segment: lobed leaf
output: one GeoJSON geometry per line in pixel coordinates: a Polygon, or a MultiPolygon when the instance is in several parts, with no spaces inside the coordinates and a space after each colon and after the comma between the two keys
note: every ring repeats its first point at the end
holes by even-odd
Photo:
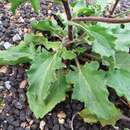
{"type": "Polygon", "coordinates": [[[107,73],[107,85],[115,89],[117,93],[119,96],[123,96],[127,98],[130,102],[130,92],[129,94],[130,88],[130,55],[127,53],[123,52],[120,52],[116,53],[116,63],[115,68],[111,70],[111,71],[107,73]]]}
{"type": "Polygon", "coordinates": [[[104,56],[108,57],[113,56],[115,52],[114,49],[114,45],[115,47],[114,43],[116,39],[116,37],[115,37],[111,34],[109,32],[107,29],[107,28],[97,25],[92,25],[94,26],[89,27],[90,35],[95,39],[91,42],[93,42],[93,48],[92,48],[94,52],[98,53],[99,54],[103,57],[104,56]]]}
{"type": "Polygon", "coordinates": [[[108,92],[106,88],[106,81],[104,78],[104,73],[97,71],[98,67],[98,63],[90,63],[89,65],[85,64],[83,67],[81,66],[78,67],[78,70],[75,71],[70,73],[68,77],[68,80],[69,82],[74,84],[74,88],[72,98],[75,99],[79,100],[85,103],[85,108],[86,106],[91,115],[95,115],[97,119],[98,122],[98,120],[103,124],[109,124],[113,123],[114,124],[116,120],[118,120],[121,114],[120,113],[114,106],[113,104],[109,102],[108,97],[108,92]]]}

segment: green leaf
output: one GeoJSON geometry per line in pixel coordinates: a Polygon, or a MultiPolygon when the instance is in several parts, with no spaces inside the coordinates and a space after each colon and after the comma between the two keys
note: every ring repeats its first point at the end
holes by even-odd
{"type": "Polygon", "coordinates": [[[25,0],[10,0],[11,4],[11,9],[13,13],[15,13],[17,8],[21,5],[21,3],[25,2],[25,0]]]}
{"type": "Polygon", "coordinates": [[[38,30],[41,31],[50,31],[52,34],[57,35],[55,34],[59,35],[63,35],[64,34],[63,30],[59,25],[58,27],[57,23],[54,23],[56,22],[48,19],[43,19],[45,20],[38,21],[34,21],[32,22],[32,26],[33,28],[38,30]]]}
{"type": "Polygon", "coordinates": [[[68,60],[66,59],[71,60],[75,58],[76,58],[76,54],[72,51],[74,50],[69,50],[63,49],[62,57],[64,60],[68,60]]]}
{"type": "Polygon", "coordinates": [[[60,41],[48,41],[48,39],[43,36],[41,36],[34,34],[26,34],[24,38],[24,41],[27,43],[33,43],[35,45],[44,45],[46,49],[50,49],[59,50],[57,49],[61,48],[62,44],[60,41]]]}
{"type": "Polygon", "coordinates": [[[64,67],[63,63],[62,65],[61,57],[59,56],[59,52],[58,52],[53,55],[52,55],[49,53],[44,53],[40,54],[36,57],[35,58],[32,62],[32,64],[27,74],[28,74],[29,85],[28,94],[29,92],[33,93],[34,97],[38,99],[37,100],[38,104],[39,104],[45,100],[49,94],[50,92],[51,84],[55,82],[57,79],[55,71],[64,67]]]}
{"type": "Polygon", "coordinates": [[[114,124],[116,120],[118,120],[120,116],[120,112],[115,108],[113,104],[109,102],[108,97],[108,92],[106,86],[106,81],[104,78],[104,73],[97,71],[98,69],[98,64],[97,62],[93,62],[95,63],[85,64],[83,67],[79,66],[77,70],[69,74],[68,79],[69,82],[74,84],[74,88],[72,98],[75,99],[79,100],[85,103],[85,106],[91,114],[92,115],[96,115],[97,118],[103,125],[104,123],[109,124],[113,123],[114,124]]]}
{"type": "Polygon", "coordinates": [[[116,44],[115,49],[119,51],[129,52],[130,42],[130,30],[125,30],[121,31],[114,35],[117,37],[116,43],[114,44],[116,44]]]}
{"type": "MultiPolygon", "coordinates": [[[[67,87],[67,85],[66,80],[64,75],[60,73],[58,76],[56,81],[51,85],[51,89],[48,95],[47,94],[47,98],[48,99],[39,101],[35,94],[35,91],[33,89],[29,89],[29,92],[28,90],[27,94],[29,105],[31,109],[34,113],[37,118],[41,118],[55,107],[56,104],[64,100],[65,98],[65,94],[67,87]]],[[[35,86],[36,88],[34,89],[39,89],[37,88],[39,87],[35,86]]],[[[44,95],[44,93],[46,92],[42,91],[43,95],[44,95]]],[[[39,96],[38,94],[37,96],[39,96]]],[[[41,96],[40,98],[42,98],[41,96]]]]}
{"type": "Polygon", "coordinates": [[[90,123],[96,123],[98,119],[97,119],[96,115],[92,115],[87,108],[85,109],[84,109],[80,112],[80,116],[84,119],[85,122],[90,123]]]}
{"type": "Polygon", "coordinates": [[[129,94],[130,88],[130,55],[128,53],[122,52],[118,52],[116,55],[116,64],[114,69],[107,73],[107,79],[108,77],[107,85],[115,89],[117,93],[119,96],[123,96],[127,98],[130,102],[130,92],[129,94]]]}
{"type": "Polygon", "coordinates": [[[31,0],[31,2],[32,6],[37,13],[39,13],[40,7],[40,0],[31,0]]]}
{"type": "Polygon", "coordinates": [[[90,27],[89,26],[90,31],[90,35],[95,39],[91,42],[93,42],[93,48],[92,48],[94,52],[98,53],[99,54],[103,57],[104,56],[108,57],[113,56],[115,52],[114,49],[114,45],[115,47],[114,43],[116,39],[114,36],[109,33],[109,31],[107,31],[107,28],[97,25],[94,26],[94,25],[90,27]]]}
{"type": "Polygon", "coordinates": [[[90,16],[95,14],[94,8],[91,7],[93,6],[85,6],[87,7],[82,7],[77,11],[79,12],[77,12],[79,16],[85,15],[86,16],[90,16]]]}
{"type": "Polygon", "coordinates": [[[113,70],[112,72],[108,73],[108,80],[107,85],[115,89],[118,95],[120,96],[124,96],[125,97],[130,101],[130,92],[129,94],[130,88],[130,72],[129,72],[122,70],[113,70]]]}
{"type": "Polygon", "coordinates": [[[116,59],[115,68],[122,69],[126,71],[130,72],[130,54],[123,52],[117,52],[115,58],[116,56],[115,61],[116,59]]]}
{"type": "Polygon", "coordinates": [[[18,46],[14,47],[11,47],[10,49],[2,51],[0,51],[0,64],[2,65],[9,64],[14,65],[12,64],[17,64],[29,62],[34,58],[35,54],[35,50],[33,46],[33,45],[30,44],[30,45],[23,42],[21,42],[18,46]]]}

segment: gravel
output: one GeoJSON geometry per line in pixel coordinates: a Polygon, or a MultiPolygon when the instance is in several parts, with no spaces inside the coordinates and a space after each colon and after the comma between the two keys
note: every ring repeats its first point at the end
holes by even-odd
{"type": "MultiPolygon", "coordinates": [[[[0,110],[0,130],[71,130],[71,123],[73,115],[74,115],[78,112],[84,108],[84,106],[82,102],[67,99],[66,101],[60,103],[49,113],[42,119],[40,120],[36,119],[35,117],[29,108],[26,96],[26,89],[27,84],[26,80],[27,78],[26,73],[25,73],[28,67],[28,65],[24,64],[20,65],[14,66],[8,66],[7,71],[6,73],[0,72],[0,98],[2,97],[4,100],[4,106],[2,110],[1,112],[0,110]]],[[[45,0],[41,1],[41,6],[42,8],[40,16],[36,16],[31,7],[28,3],[23,6],[18,10],[16,15],[14,17],[12,14],[9,10],[9,5],[5,4],[0,4],[0,31],[0,45],[0,49],[2,50],[7,49],[12,46],[15,41],[15,44],[18,44],[20,40],[22,40],[25,33],[31,32],[31,24],[30,26],[31,21],[35,20],[36,19],[38,20],[44,18],[48,13],[50,9],[54,11],[54,12],[58,10],[60,7],[54,5],[50,8],[48,9],[49,2],[45,2],[45,0]]],[[[115,128],[111,126],[107,126],[103,127],[98,123],[94,124],[90,124],[86,123],[77,115],[74,120],[74,130],[116,130],[115,128]]],[[[114,92],[110,88],[110,94],[109,99],[113,102],[118,104],[117,106],[123,110],[124,114],[130,117],[130,111],[127,105],[119,101],[119,99],[114,92]]],[[[117,127],[118,127],[122,130],[126,127],[130,129],[130,122],[125,121],[120,119],[117,123],[117,127]]]]}

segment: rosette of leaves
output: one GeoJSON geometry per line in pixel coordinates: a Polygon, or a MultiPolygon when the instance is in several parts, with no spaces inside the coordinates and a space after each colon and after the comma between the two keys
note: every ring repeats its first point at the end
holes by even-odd
{"type": "MultiPolygon", "coordinates": [[[[57,40],[48,39],[48,37],[37,34],[29,34],[25,36],[24,40],[17,46],[4,51],[0,51],[0,65],[8,64],[12,65],[16,64],[27,63],[29,62],[31,64],[29,70],[27,71],[28,79],[29,87],[28,85],[27,96],[29,105],[31,109],[34,113],[37,118],[41,118],[55,107],[56,104],[66,99],[66,91],[72,88],[72,98],[83,102],[85,107],[80,113],[84,120],[91,123],[100,121],[102,125],[111,124],[115,124],[116,121],[121,118],[122,112],[112,103],[108,100],[109,92],[108,94],[107,86],[114,88],[118,95],[126,98],[129,103],[130,99],[130,92],[129,94],[130,86],[130,56],[128,52],[130,44],[130,37],[129,39],[130,32],[128,28],[124,28],[124,30],[117,26],[105,26],[104,24],[92,23],[85,23],[77,24],[73,22],[71,25],[74,26],[74,38],[71,42],[72,46],[68,50],[67,45],[71,43],[66,39],[65,34],[67,34],[66,29],[63,29],[57,24],[54,25],[50,20],[44,20],[42,21],[38,21],[33,24],[33,28],[38,29],[42,31],[49,31],[52,35],[56,34],[56,36],[60,38],[57,40]],[[80,62],[80,56],[86,57],[84,56],[88,54],[88,46],[89,50],[90,60],[86,59],[84,62],[80,62]],[[103,63],[109,69],[104,70],[101,66],[103,63]],[[122,39],[125,37],[127,39],[122,39]]],[[[14,3],[18,6],[20,4],[14,3]]],[[[16,6],[11,5],[15,8],[16,6]]]]}

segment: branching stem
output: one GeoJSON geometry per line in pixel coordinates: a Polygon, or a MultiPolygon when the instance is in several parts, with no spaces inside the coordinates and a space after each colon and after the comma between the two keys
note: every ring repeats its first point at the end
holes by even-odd
{"type": "Polygon", "coordinates": [[[108,23],[117,24],[126,23],[130,23],[130,18],[112,18],[100,17],[94,16],[91,16],[87,17],[79,17],[72,19],[72,20],[76,22],[79,21],[90,21],[101,22],[108,23]]]}
{"type": "MultiPolygon", "coordinates": [[[[69,5],[68,0],[62,0],[62,1],[65,11],[68,22],[69,21],[72,19],[71,12],[69,5]]],[[[73,39],[73,26],[72,25],[68,25],[68,37],[71,42],[73,39]]]]}

